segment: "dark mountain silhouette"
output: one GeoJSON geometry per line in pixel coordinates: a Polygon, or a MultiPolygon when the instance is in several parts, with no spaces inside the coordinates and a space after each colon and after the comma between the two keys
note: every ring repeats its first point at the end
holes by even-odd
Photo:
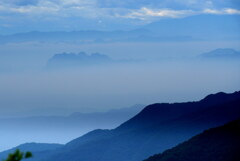
{"type": "Polygon", "coordinates": [[[223,60],[230,59],[240,59],[240,52],[230,48],[219,48],[221,49],[217,49],[206,53],[200,55],[200,58],[213,59],[225,59],[223,60]]]}
{"type": "Polygon", "coordinates": [[[60,148],[64,146],[60,144],[54,144],[38,143],[25,143],[27,144],[23,144],[9,150],[4,151],[0,153],[0,160],[7,158],[7,156],[11,153],[15,152],[16,149],[19,149],[24,152],[27,151],[31,151],[33,154],[34,155],[40,152],[49,151],[55,150],[60,148]]]}
{"type": "Polygon", "coordinates": [[[239,161],[240,159],[240,119],[229,123],[223,126],[218,127],[207,130],[202,133],[179,145],[175,147],[160,154],[155,155],[144,161],[211,161],[215,160],[220,161],[239,161]]]}
{"type": "Polygon", "coordinates": [[[232,94],[220,93],[210,95],[198,102],[177,103],[171,104],[165,103],[149,105],[137,115],[128,121],[124,123],[115,129],[111,130],[96,130],[91,132],[68,143],[62,148],[52,153],[51,156],[44,157],[44,153],[40,155],[42,157],[35,158],[34,161],[37,160],[49,161],[53,160],[64,161],[81,161],[79,160],[90,161],[94,160],[103,161],[121,161],[125,160],[132,161],[137,161],[145,159],[150,156],[175,146],[180,143],[205,130],[214,127],[222,125],[230,121],[240,118],[240,92],[236,92],[232,94]]]}

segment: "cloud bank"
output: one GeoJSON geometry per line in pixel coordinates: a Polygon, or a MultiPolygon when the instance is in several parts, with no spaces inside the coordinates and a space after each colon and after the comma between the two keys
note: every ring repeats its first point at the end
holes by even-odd
{"type": "Polygon", "coordinates": [[[240,3],[236,0],[230,0],[226,2],[225,0],[208,0],[204,1],[190,0],[163,0],[160,2],[157,0],[125,0],[123,1],[113,0],[40,0],[2,0],[0,3],[0,28],[5,29],[10,28],[13,26],[26,26],[26,24],[35,24],[35,26],[45,26],[51,22],[55,22],[59,27],[63,24],[70,24],[69,30],[74,30],[73,26],[83,26],[90,23],[89,21],[93,21],[93,25],[99,23],[104,27],[110,24],[117,24],[114,26],[120,26],[115,22],[117,22],[123,25],[138,25],[144,23],[148,23],[163,18],[178,18],[200,14],[240,14],[240,3]]]}

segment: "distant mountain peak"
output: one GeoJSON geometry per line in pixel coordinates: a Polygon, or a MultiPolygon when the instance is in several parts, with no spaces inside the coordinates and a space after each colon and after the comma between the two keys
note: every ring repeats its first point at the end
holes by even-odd
{"type": "Polygon", "coordinates": [[[236,49],[228,48],[219,48],[214,50],[213,50],[209,52],[201,54],[200,57],[205,58],[240,58],[240,52],[235,50],[236,49]]]}
{"type": "Polygon", "coordinates": [[[149,105],[143,109],[140,113],[131,119],[127,122],[126,122],[117,128],[122,129],[123,129],[130,126],[132,127],[145,126],[149,126],[149,124],[158,124],[167,120],[171,119],[175,119],[184,115],[186,115],[187,112],[191,113],[195,111],[203,110],[211,106],[215,106],[221,104],[235,100],[239,100],[240,98],[240,91],[238,91],[231,94],[223,93],[225,92],[220,92],[215,94],[211,94],[202,99],[198,101],[193,102],[173,103],[158,103],[150,105],[149,105]]]}
{"type": "Polygon", "coordinates": [[[103,54],[97,53],[88,54],[84,52],[74,53],[67,53],[63,52],[65,53],[56,54],[48,61],[47,66],[48,68],[52,69],[52,68],[56,69],[57,68],[76,67],[94,65],[107,64],[115,62],[115,60],[114,60],[108,56],[103,54]]]}
{"type": "Polygon", "coordinates": [[[222,103],[222,101],[226,101],[226,100],[230,101],[234,99],[238,99],[236,98],[240,99],[240,91],[235,91],[237,92],[232,93],[231,96],[229,94],[222,92],[217,93],[215,94],[211,94],[207,96],[203,99],[202,98],[201,102],[211,102],[222,103]]]}
{"type": "Polygon", "coordinates": [[[81,51],[83,52],[75,53],[71,53],[73,52],[67,53],[65,52],[53,55],[49,60],[48,60],[46,69],[62,69],[84,67],[92,67],[108,65],[113,65],[126,64],[131,63],[142,62],[145,60],[129,59],[114,59],[107,55],[100,53],[96,52],[89,54],[85,52],[81,51]]]}
{"type": "Polygon", "coordinates": [[[219,99],[217,98],[225,97],[227,94],[223,92],[219,92],[215,94],[211,94],[207,96],[203,99],[200,101],[205,101],[210,100],[215,98],[219,99]]]}

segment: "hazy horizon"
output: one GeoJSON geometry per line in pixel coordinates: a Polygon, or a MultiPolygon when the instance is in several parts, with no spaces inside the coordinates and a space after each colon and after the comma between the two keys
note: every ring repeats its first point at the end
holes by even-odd
{"type": "Polygon", "coordinates": [[[239,60],[233,61],[212,60],[208,61],[190,59],[170,60],[128,63],[103,65],[104,66],[76,67],[49,71],[47,70],[39,71],[17,72],[1,74],[1,117],[41,115],[69,115],[74,112],[98,112],[125,107],[129,107],[135,104],[147,104],[166,102],[182,102],[198,100],[207,94],[221,92],[233,92],[240,89],[239,60]]]}

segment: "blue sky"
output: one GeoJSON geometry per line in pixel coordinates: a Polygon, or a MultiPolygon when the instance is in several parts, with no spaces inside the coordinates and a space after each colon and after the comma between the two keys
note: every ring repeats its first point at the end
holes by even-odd
{"type": "Polygon", "coordinates": [[[35,30],[42,31],[57,31],[62,30],[66,31],[79,30],[105,30],[128,29],[136,28],[142,25],[165,18],[178,18],[201,14],[240,14],[240,2],[237,0],[171,0],[124,0],[122,1],[116,0],[44,0],[1,0],[0,5],[0,34],[4,34],[20,32],[26,32],[35,30]]]}

